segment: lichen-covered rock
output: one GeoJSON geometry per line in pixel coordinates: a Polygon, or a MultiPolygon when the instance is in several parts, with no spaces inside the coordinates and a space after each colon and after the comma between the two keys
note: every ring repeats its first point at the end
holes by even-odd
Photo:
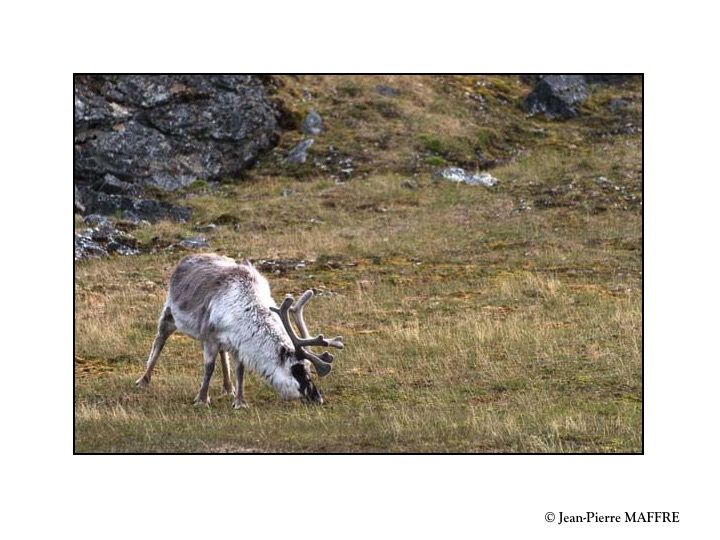
{"type": "Polygon", "coordinates": [[[131,255],[139,253],[136,239],[131,235],[114,227],[112,221],[104,216],[93,214],[83,219],[90,227],[80,232],[76,232],[74,238],[74,256],[75,260],[104,257],[114,253],[122,255],[131,255]]]}
{"type": "Polygon", "coordinates": [[[108,252],[104,247],[90,237],[89,234],[83,233],[75,233],[74,238],[74,261],[93,258],[108,257],[108,252]]]}
{"type": "Polygon", "coordinates": [[[491,187],[497,184],[499,180],[488,173],[483,172],[478,174],[469,174],[464,181],[467,185],[479,185],[487,187],[491,187]]]}
{"type": "Polygon", "coordinates": [[[539,79],[534,88],[525,100],[526,110],[532,114],[543,114],[549,118],[572,118],[578,116],[580,107],[589,97],[589,93],[584,77],[577,75],[548,75],[539,79]]]}
{"type": "Polygon", "coordinates": [[[447,167],[434,173],[433,179],[438,180],[443,180],[467,184],[467,185],[491,187],[497,184],[499,180],[488,173],[471,174],[459,167],[447,167]]]}
{"type": "Polygon", "coordinates": [[[162,189],[177,189],[198,178],[208,180],[237,176],[253,164],[260,154],[275,146],[279,132],[276,111],[266,97],[263,85],[257,77],[240,75],[216,76],[194,75],[136,75],[98,76],[76,76],[74,109],[75,127],[75,149],[74,172],[76,181],[89,186],[109,174],[124,182],[142,185],[146,182],[162,189]]]}

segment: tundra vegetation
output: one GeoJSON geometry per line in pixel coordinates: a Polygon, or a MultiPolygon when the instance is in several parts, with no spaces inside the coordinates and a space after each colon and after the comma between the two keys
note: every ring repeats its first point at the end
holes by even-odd
{"type": "Polygon", "coordinates": [[[160,221],[132,231],[144,251],[137,255],[78,261],[75,265],[75,451],[90,452],[642,452],[642,90],[640,80],[593,87],[577,118],[562,121],[528,116],[521,103],[532,87],[519,77],[375,77],[283,77],[272,98],[283,102],[289,121],[298,124],[242,178],[213,183],[199,182],[159,198],[193,208],[189,222],[160,221]],[[313,288],[318,296],[305,311],[310,326],[328,335],[343,335],[346,347],[336,354],[332,374],[316,381],[326,401],[322,407],[282,401],[257,375],[245,374],[248,409],[233,410],[230,396],[221,396],[222,378],[216,373],[211,385],[212,407],[192,407],[203,365],[200,343],[176,333],[168,341],[149,389],[135,388],[153,339],[171,270],[188,251],[166,248],[208,224],[209,251],[253,261],[270,281],[275,300],[313,288]],[[444,164],[491,172],[501,183],[491,188],[432,180],[433,171],[444,164]],[[299,123],[311,108],[323,116],[324,131],[316,136],[305,163],[289,164],[283,158],[303,137],[299,123]]]}

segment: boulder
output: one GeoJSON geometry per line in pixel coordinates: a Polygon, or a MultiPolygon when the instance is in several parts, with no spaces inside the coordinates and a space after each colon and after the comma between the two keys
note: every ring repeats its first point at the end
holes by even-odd
{"type": "Polygon", "coordinates": [[[261,80],[255,76],[237,75],[110,75],[84,75],[75,78],[74,120],[75,124],[74,153],[74,174],[77,182],[88,186],[105,179],[108,174],[123,182],[139,185],[147,183],[162,189],[173,190],[188,184],[198,178],[208,180],[237,176],[254,163],[260,154],[275,146],[279,133],[276,110],[267,98],[261,80]]]}
{"type": "Polygon", "coordinates": [[[578,116],[580,106],[586,101],[589,95],[588,89],[583,76],[575,75],[548,75],[539,79],[533,90],[527,97],[525,101],[525,109],[532,114],[542,113],[548,118],[572,118],[578,116]]]}

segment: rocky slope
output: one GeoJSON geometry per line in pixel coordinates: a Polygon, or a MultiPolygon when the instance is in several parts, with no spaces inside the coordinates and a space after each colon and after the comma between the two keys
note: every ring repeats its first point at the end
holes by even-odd
{"type": "MultiPolygon", "coordinates": [[[[425,178],[467,178],[480,185],[495,186],[499,179],[482,172],[504,166],[539,148],[556,148],[562,151],[583,152],[607,138],[634,136],[642,127],[641,80],[623,75],[555,76],[202,76],[175,75],[169,76],[77,76],[75,81],[74,210],[86,219],[76,219],[76,259],[113,253],[130,254],[147,247],[134,243],[126,234],[146,222],[197,220],[192,213],[194,193],[215,189],[208,182],[254,178],[290,177],[300,180],[323,177],[337,183],[381,173],[406,175],[410,186],[425,178]],[[111,217],[98,230],[99,215],[111,217]],[[475,182],[476,177],[493,180],[475,182]]],[[[636,205],[640,195],[634,178],[627,186],[582,179],[583,191],[568,182],[550,186],[529,182],[502,183],[493,189],[513,190],[523,208],[531,199],[538,208],[588,203],[584,193],[600,193],[591,198],[595,207],[636,205]]]]}

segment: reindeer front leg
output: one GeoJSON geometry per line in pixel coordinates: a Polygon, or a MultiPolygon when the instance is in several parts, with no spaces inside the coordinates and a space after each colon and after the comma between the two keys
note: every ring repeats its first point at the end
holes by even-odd
{"type": "Polygon", "coordinates": [[[210,341],[203,341],[204,363],[204,374],[203,381],[198,394],[194,401],[195,405],[201,406],[210,404],[210,399],[208,394],[210,382],[215,366],[215,362],[218,351],[218,346],[210,341]]]}

